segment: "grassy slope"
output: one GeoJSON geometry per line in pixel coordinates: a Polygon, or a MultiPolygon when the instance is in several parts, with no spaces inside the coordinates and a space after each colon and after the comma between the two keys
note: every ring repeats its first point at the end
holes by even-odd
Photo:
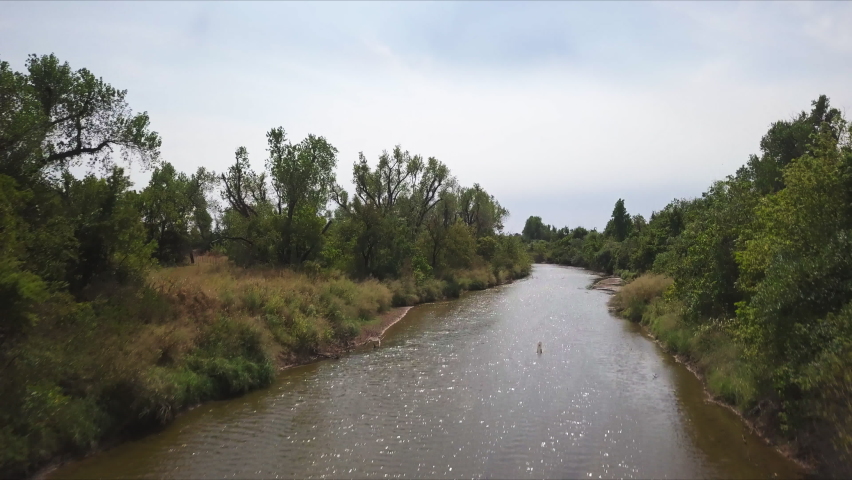
{"type": "Polygon", "coordinates": [[[707,390],[715,399],[736,409],[750,427],[755,429],[771,443],[779,445],[782,451],[807,465],[817,468],[821,475],[845,477],[849,460],[843,448],[837,448],[837,434],[843,434],[843,430],[827,429],[816,424],[809,428],[792,431],[784,427],[779,415],[782,399],[767,380],[765,368],[753,362],[726,327],[725,322],[721,321],[695,326],[683,321],[679,304],[667,298],[665,292],[671,284],[671,279],[659,275],[645,274],[622,288],[610,301],[616,313],[630,320],[642,323],[661,345],[689,365],[703,380],[707,390]]]}
{"type": "Polygon", "coordinates": [[[529,265],[495,273],[487,268],[456,272],[442,280],[380,282],[373,280],[357,282],[338,274],[323,273],[308,275],[287,270],[241,269],[222,263],[160,269],[152,273],[146,286],[133,288],[103,287],[96,299],[41,321],[25,342],[16,346],[14,366],[4,371],[4,384],[21,390],[13,397],[26,399],[23,404],[0,405],[0,413],[14,411],[19,414],[0,417],[0,472],[3,477],[24,475],[60,454],[79,455],[94,448],[103,438],[117,438],[170,422],[179,410],[206,400],[225,398],[270,384],[278,367],[315,360],[318,353],[340,352],[359,335],[380,329],[380,316],[390,308],[455,297],[463,291],[487,288],[529,274],[529,265]]]}

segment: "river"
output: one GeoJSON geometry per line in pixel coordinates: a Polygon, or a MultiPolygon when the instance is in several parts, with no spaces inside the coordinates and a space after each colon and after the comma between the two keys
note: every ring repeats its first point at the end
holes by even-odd
{"type": "Polygon", "coordinates": [[[161,478],[340,478],[344,477],[631,478],[797,478],[804,472],[752,434],[731,411],[707,401],[700,382],[631,323],[611,316],[606,309],[607,293],[586,289],[593,278],[586,270],[537,264],[529,278],[501,287],[465,295],[459,300],[416,307],[387,333],[380,349],[365,348],[338,360],[330,360],[284,371],[270,388],[231,400],[205,404],[183,415],[164,430],[53,471],[50,478],[156,477],[161,478]],[[543,354],[536,354],[536,343],[543,342],[543,354]]]}

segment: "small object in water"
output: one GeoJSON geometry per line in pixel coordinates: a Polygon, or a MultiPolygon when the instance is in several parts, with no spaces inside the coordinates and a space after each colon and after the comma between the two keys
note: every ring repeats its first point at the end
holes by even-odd
{"type": "Polygon", "coordinates": [[[542,342],[538,342],[537,349],[537,354],[542,354],[543,352],[542,346],[542,342]]]}
{"type": "Polygon", "coordinates": [[[380,337],[371,337],[366,341],[371,342],[373,342],[374,348],[374,349],[379,347],[380,345],[380,337]]]}

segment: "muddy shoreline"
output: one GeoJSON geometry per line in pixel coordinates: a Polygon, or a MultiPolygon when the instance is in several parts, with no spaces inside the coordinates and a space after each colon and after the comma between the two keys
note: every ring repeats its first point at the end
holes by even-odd
{"type": "Polygon", "coordinates": [[[617,293],[625,283],[620,277],[601,274],[597,274],[601,276],[591,284],[589,288],[597,290],[605,291],[612,294],[617,293]]]}
{"type": "Polygon", "coordinates": [[[407,306],[403,307],[395,307],[379,315],[380,321],[377,326],[365,327],[357,337],[345,345],[336,345],[327,347],[324,352],[317,352],[312,355],[298,357],[288,356],[279,356],[278,361],[278,370],[280,371],[301,366],[328,359],[337,359],[353,350],[370,342],[375,338],[381,338],[388,329],[403,319],[406,315],[415,306],[407,306]]]}

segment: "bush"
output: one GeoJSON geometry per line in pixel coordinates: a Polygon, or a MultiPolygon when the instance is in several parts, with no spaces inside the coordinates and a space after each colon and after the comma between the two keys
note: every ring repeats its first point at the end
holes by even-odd
{"type": "Polygon", "coordinates": [[[12,360],[0,380],[0,471],[22,477],[57,454],[86,451],[103,437],[129,431],[141,431],[171,421],[180,410],[203,401],[235,395],[270,384],[275,372],[273,359],[280,357],[295,361],[350,341],[375,324],[376,315],[395,305],[408,305],[458,296],[463,290],[491,285],[496,281],[487,267],[439,278],[406,278],[385,283],[370,279],[358,282],[330,272],[317,276],[285,270],[245,269],[226,264],[201,264],[152,271],[147,285],[105,286],[87,291],[92,301],[76,302],[69,297],[49,297],[53,316],[40,315],[39,321],[28,326],[29,334],[6,353],[12,360]]]}
{"type": "Polygon", "coordinates": [[[219,393],[225,396],[232,395],[270,384],[273,378],[274,371],[271,360],[262,344],[260,333],[248,324],[222,316],[202,336],[198,349],[188,358],[187,365],[193,371],[211,378],[216,385],[219,393]]]}
{"type": "Polygon", "coordinates": [[[611,305],[618,313],[632,321],[637,322],[641,320],[646,309],[655,298],[661,297],[666,290],[672,285],[672,280],[666,276],[654,274],[646,274],[637,278],[633,281],[623,286],[617,294],[611,299],[611,305]]]}

